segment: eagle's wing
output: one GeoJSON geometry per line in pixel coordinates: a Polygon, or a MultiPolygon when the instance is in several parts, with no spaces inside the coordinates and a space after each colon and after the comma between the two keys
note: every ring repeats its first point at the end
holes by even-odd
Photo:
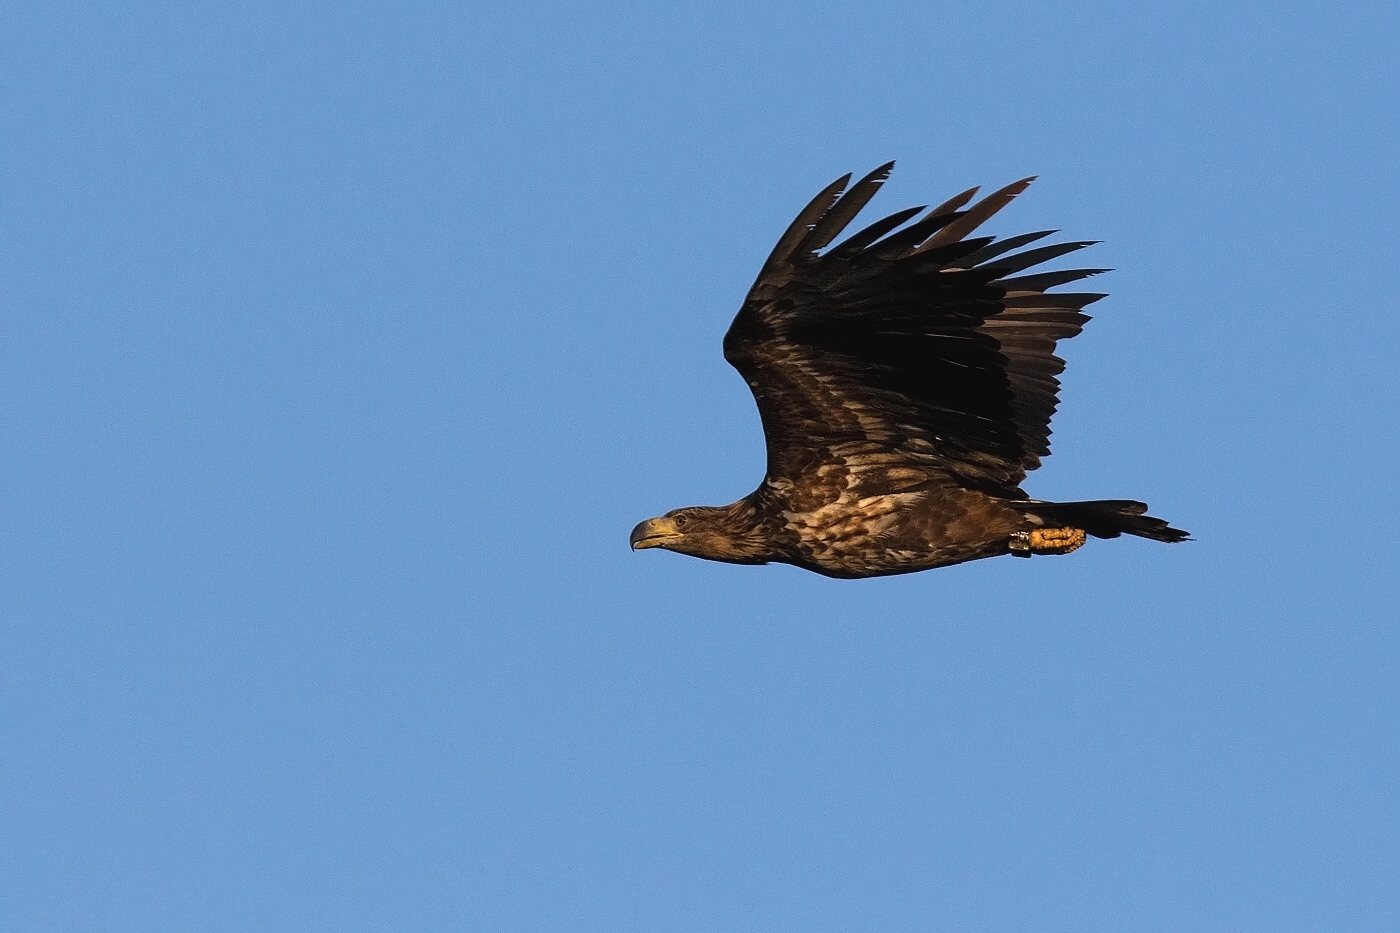
{"type": "Polygon", "coordinates": [[[905,227],[923,208],[899,211],[825,250],[872,197],[893,168],[889,162],[846,190],[849,174],[824,190],[801,212],[778,242],[724,339],[725,357],[746,379],[757,401],[766,437],[769,482],[796,481],[828,464],[860,465],[866,494],[898,490],[941,477],[1007,495],[1020,495],[1017,486],[1046,453],[1063,361],[1054,355],[1056,340],[1076,335],[1087,318],[1080,310],[1101,294],[1049,294],[1045,290],[1104,270],[1080,270],[1015,276],[1024,269],[1091,244],[1074,242],[1017,251],[1053,230],[996,241],[967,235],[1029,185],[1031,178],[1012,184],[964,210],[978,189],[966,191],[905,227]]]}

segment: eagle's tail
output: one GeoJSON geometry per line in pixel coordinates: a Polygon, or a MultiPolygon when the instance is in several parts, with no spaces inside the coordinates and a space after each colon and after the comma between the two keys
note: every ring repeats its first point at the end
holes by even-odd
{"type": "Polygon", "coordinates": [[[1189,539],[1189,532],[1171,527],[1167,521],[1146,514],[1147,504],[1130,500],[1103,500],[1060,503],[1032,501],[1006,503],[1030,515],[1032,520],[1047,527],[1074,527],[1100,538],[1114,538],[1125,533],[1164,542],[1178,542],[1189,539]]]}

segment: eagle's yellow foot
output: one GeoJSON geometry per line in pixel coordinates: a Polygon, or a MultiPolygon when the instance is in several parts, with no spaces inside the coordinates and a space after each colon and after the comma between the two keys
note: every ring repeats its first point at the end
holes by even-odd
{"type": "Polygon", "coordinates": [[[1018,556],[1028,557],[1032,554],[1067,554],[1079,548],[1086,541],[1086,534],[1082,529],[1064,527],[1035,529],[1011,535],[1009,545],[1012,553],[1018,556]]]}

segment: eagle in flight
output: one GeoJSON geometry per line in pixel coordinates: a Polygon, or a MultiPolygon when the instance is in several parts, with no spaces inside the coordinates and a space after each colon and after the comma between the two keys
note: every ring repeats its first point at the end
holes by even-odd
{"type": "Polygon", "coordinates": [[[966,190],[915,221],[924,208],[902,209],[828,248],[890,176],[892,161],[846,189],[850,174],[829,185],[797,215],[765,263],[723,341],[724,356],[744,378],[756,399],[766,440],[767,473],[755,492],[725,507],[683,507],[638,524],[630,535],[632,549],[661,548],[707,559],[744,564],[784,562],[832,577],[855,578],[912,572],[996,555],[1068,554],[1091,536],[1110,539],[1124,533],[1166,542],[1184,541],[1189,535],[1146,513],[1146,504],[1126,499],[1059,503],[1032,499],[1019,487],[1049,452],[1049,430],[1064,362],[1055,355],[1056,341],[1075,336],[1089,318],[1081,310],[1103,295],[1049,290],[1107,270],[1023,271],[1092,244],[1071,242],[1025,248],[1054,230],[996,239],[968,236],[1034,180],[1020,180],[968,206],[979,189],[966,190]]]}

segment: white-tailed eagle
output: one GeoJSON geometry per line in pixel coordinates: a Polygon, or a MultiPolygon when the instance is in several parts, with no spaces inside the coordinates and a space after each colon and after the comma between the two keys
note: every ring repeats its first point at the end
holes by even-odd
{"type": "Polygon", "coordinates": [[[1188,534],[1146,514],[1145,504],[1124,499],[1058,503],[1030,499],[1020,484],[1049,452],[1049,427],[1064,364],[1055,354],[1056,341],[1077,335],[1088,318],[1081,310],[1101,294],[1049,290],[1106,270],[1024,271],[1083,247],[1088,241],[1026,247],[1054,231],[998,239],[968,236],[1031,183],[1023,179],[971,204],[978,189],[965,191],[916,220],[923,208],[904,209],[828,248],[888,178],[892,163],[880,167],[847,190],[850,174],[828,186],[800,213],[778,242],[724,338],[724,355],[748,383],[757,402],[767,445],[767,473],[756,491],[729,506],[681,508],[639,524],[630,535],[633,549],[658,548],[733,563],[785,562],[833,577],[854,578],[917,571],[995,555],[1064,554],[1077,548],[1088,535],[1109,539],[1125,533],[1171,543],[1188,534]]]}

